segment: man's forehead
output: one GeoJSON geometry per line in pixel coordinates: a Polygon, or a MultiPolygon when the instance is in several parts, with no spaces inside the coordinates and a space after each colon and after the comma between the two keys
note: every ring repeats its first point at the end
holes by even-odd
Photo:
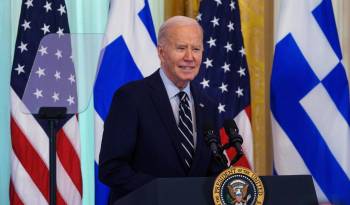
{"type": "Polygon", "coordinates": [[[162,27],[168,27],[168,28],[172,27],[189,25],[194,26],[200,26],[197,21],[189,17],[183,16],[175,16],[170,18],[163,23],[162,27]]]}
{"type": "Polygon", "coordinates": [[[198,40],[190,41],[185,41],[180,40],[172,42],[177,46],[185,45],[188,46],[186,45],[197,46],[202,46],[203,42],[202,44],[202,41],[198,40]]]}
{"type": "Polygon", "coordinates": [[[165,22],[164,22],[159,31],[159,35],[168,35],[168,36],[175,32],[184,32],[181,30],[186,30],[190,29],[193,30],[197,30],[202,36],[203,31],[199,23],[193,19],[188,17],[181,16],[177,16],[169,19],[165,22]]]}

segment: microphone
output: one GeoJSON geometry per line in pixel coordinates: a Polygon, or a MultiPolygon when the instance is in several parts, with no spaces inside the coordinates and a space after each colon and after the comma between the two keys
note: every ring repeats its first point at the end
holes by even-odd
{"type": "Polygon", "coordinates": [[[237,126],[234,120],[232,119],[230,120],[225,120],[224,123],[224,127],[225,131],[229,138],[229,144],[231,144],[235,149],[237,153],[237,154],[233,160],[232,159],[231,164],[233,164],[238,161],[243,154],[244,154],[241,146],[243,142],[243,138],[239,135],[239,131],[237,126]]]}
{"type": "Polygon", "coordinates": [[[204,125],[204,136],[205,140],[211,151],[215,160],[222,166],[225,168],[227,168],[227,161],[226,157],[223,156],[221,147],[220,147],[217,136],[215,136],[213,123],[207,122],[204,125]]]}

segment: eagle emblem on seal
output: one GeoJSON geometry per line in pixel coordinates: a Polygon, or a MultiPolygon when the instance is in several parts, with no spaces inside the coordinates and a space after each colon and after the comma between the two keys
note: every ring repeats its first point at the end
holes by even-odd
{"type": "Polygon", "coordinates": [[[227,185],[228,193],[232,200],[232,204],[235,205],[246,205],[250,198],[250,195],[246,195],[248,194],[248,186],[250,186],[243,181],[241,180],[234,180],[233,182],[227,185]]]}

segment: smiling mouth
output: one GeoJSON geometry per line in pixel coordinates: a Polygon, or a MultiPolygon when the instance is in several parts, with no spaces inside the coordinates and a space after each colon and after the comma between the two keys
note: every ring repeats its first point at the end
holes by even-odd
{"type": "Polygon", "coordinates": [[[181,69],[186,70],[191,70],[195,68],[194,66],[179,66],[181,69]]]}

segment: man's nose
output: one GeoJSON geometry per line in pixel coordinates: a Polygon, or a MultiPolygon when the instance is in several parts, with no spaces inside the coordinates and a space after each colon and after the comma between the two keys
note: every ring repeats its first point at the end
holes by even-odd
{"type": "Polygon", "coordinates": [[[192,61],[193,59],[193,53],[191,49],[190,48],[186,49],[186,50],[184,58],[186,60],[192,61]]]}

